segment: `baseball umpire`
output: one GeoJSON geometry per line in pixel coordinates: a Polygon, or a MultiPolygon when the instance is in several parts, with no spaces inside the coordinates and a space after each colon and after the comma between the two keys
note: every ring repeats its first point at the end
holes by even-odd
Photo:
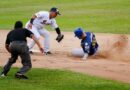
{"type": "MultiPolygon", "coordinates": [[[[56,39],[58,43],[59,42],[62,41],[63,37],[64,39],[64,35],[62,34],[60,29],[56,22],[55,18],[59,15],[60,15],[58,8],[55,7],[51,8],[49,12],[47,11],[40,11],[34,14],[28,22],[27,21],[26,28],[32,31],[38,40],[40,37],[40,36],[44,37],[44,44],[43,42],[44,46],[44,52],[47,56],[47,54],[51,54],[50,47],[50,34],[48,30],[46,30],[45,26],[49,25],[53,27],[55,30],[57,34],[58,35],[56,39]]],[[[34,47],[35,43],[33,40],[28,44],[30,50],[30,52],[33,47],[34,47]]]]}
{"type": "Polygon", "coordinates": [[[24,75],[30,68],[31,70],[31,66],[32,68],[31,60],[28,47],[27,45],[27,41],[26,39],[27,37],[31,38],[35,41],[39,48],[42,53],[43,53],[43,49],[40,44],[38,40],[37,40],[32,32],[24,28],[21,27],[23,27],[23,23],[20,21],[18,21],[15,23],[14,30],[10,31],[7,36],[5,44],[5,47],[10,54],[11,52],[11,58],[9,58],[9,59],[6,65],[5,65],[1,74],[1,76],[4,76],[2,77],[6,76],[9,71],[11,67],[16,61],[18,57],[19,56],[20,56],[22,60],[22,64],[23,66],[15,75],[16,78],[23,79],[28,79],[28,77],[24,75]]]}

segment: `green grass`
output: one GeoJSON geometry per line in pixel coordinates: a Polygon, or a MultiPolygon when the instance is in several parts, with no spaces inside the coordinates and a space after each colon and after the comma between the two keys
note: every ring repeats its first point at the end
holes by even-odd
{"type": "Polygon", "coordinates": [[[48,10],[53,6],[55,6],[59,8],[62,14],[62,15],[57,18],[57,21],[59,25],[63,31],[72,31],[77,27],[83,27],[87,32],[87,30],[95,32],[115,33],[130,33],[130,0],[0,0],[0,29],[9,29],[13,28],[13,25],[16,20],[22,20],[24,23],[25,24],[35,12],[37,12],[41,10],[48,10]]]}
{"type": "MultiPolygon", "coordinates": [[[[41,10],[48,10],[53,6],[55,6],[59,8],[62,15],[57,18],[57,21],[59,25],[63,31],[73,31],[76,27],[80,27],[84,28],[85,31],[90,30],[88,31],[107,33],[125,33],[130,34],[130,0],[0,0],[0,29],[8,29],[8,30],[12,29],[14,24],[16,20],[22,20],[25,24],[35,12],[37,12],[41,10]]],[[[17,70],[17,68],[13,68],[10,73],[8,77],[4,78],[0,78],[0,90],[130,90],[130,84],[124,84],[119,82],[107,80],[100,78],[82,74],[72,72],[68,71],[55,70],[43,69],[33,69],[26,75],[28,75],[30,79],[26,81],[27,80],[18,80],[13,77],[14,74],[17,70]]],[[[51,28],[46,27],[50,30],[51,28]]]]}
{"type": "Polygon", "coordinates": [[[15,72],[17,71],[17,68],[12,68],[10,72],[8,76],[9,77],[4,78],[0,78],[0,90],[130,90],[130,84],[125,84],[114,81],[107,80],[91,76],[86,75],[73,72],[69,71],[56,70],[44,69],[33,69],[26,75],[28,75],[30,79],[28,80],[20,80],[16,79],[13,77],[15,72]]]}

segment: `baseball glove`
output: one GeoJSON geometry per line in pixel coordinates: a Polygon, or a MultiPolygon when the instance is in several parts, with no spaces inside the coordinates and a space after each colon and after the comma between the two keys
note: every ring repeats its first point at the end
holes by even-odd
{"type": "Polygon", "coordinates": [[[56,39],[57,42],[61,42],[64,37],[64,35],[60,34],[59,34],[56,39]]]}

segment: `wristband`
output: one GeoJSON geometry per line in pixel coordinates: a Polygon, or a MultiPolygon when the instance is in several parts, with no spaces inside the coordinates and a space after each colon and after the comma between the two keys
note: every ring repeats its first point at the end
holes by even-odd
{"type": "Polygon", "coordinates": [[[58,35],[61,34],[60,28],[59,27],[54,29],[56,30],[56,31],[58,35]]]}
{"type": "Polygon", "coordinates": [[[32,18],[31,17],[30,23],[33,24],[34,19],[32,18]]]}

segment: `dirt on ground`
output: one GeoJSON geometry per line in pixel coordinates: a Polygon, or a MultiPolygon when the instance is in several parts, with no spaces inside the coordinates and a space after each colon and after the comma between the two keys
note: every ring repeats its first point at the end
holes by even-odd
{"type": "MultiPolygon", "coordinates": [[[[57,43],[55,39],[56,37],[56,33],[54,32],[50,32],[51,34],[51,50],[53,54],[51,55],[44,55],[39,52],[37,46],[35,45],[34,49],[35,53],[32,55],[31,56],[32,60],[33,68],[44,68],[57,69],[61,69],[70,70],[87,74],[94,76],[98,76],[113,80],[121,81],[126,83],[130,83],[130,39],[130,35],[112,34],[104,34],[96,33],[96,37],[99,44],[99,49],[98,53],[94,56],[89,57],[87,60],[82,60],[82,59],[77,57],[73,57],[71,54],[72,49],[81,47],[80,46],[80,41],[76,38],[75,38],[73,33],[71,32],[63,32],[65,36],[64,40],[60,43],[57,43]]],[[[0,33],[1,38],[0,39],[0,66],[4,66],[10,56],[10,54],[5,50],[4,45],[5,39],[8,32],[9,31],[3,30],[1,30],[0,33]]],[[[12,66],[16,67],[20,67],[22,66],[20,62],[21,62],[20,57],[18,61],[17,59],[17,63],[12,66]]],[[[43,43],[43,39],[41,36],[41,43],[43,43]]]]}

